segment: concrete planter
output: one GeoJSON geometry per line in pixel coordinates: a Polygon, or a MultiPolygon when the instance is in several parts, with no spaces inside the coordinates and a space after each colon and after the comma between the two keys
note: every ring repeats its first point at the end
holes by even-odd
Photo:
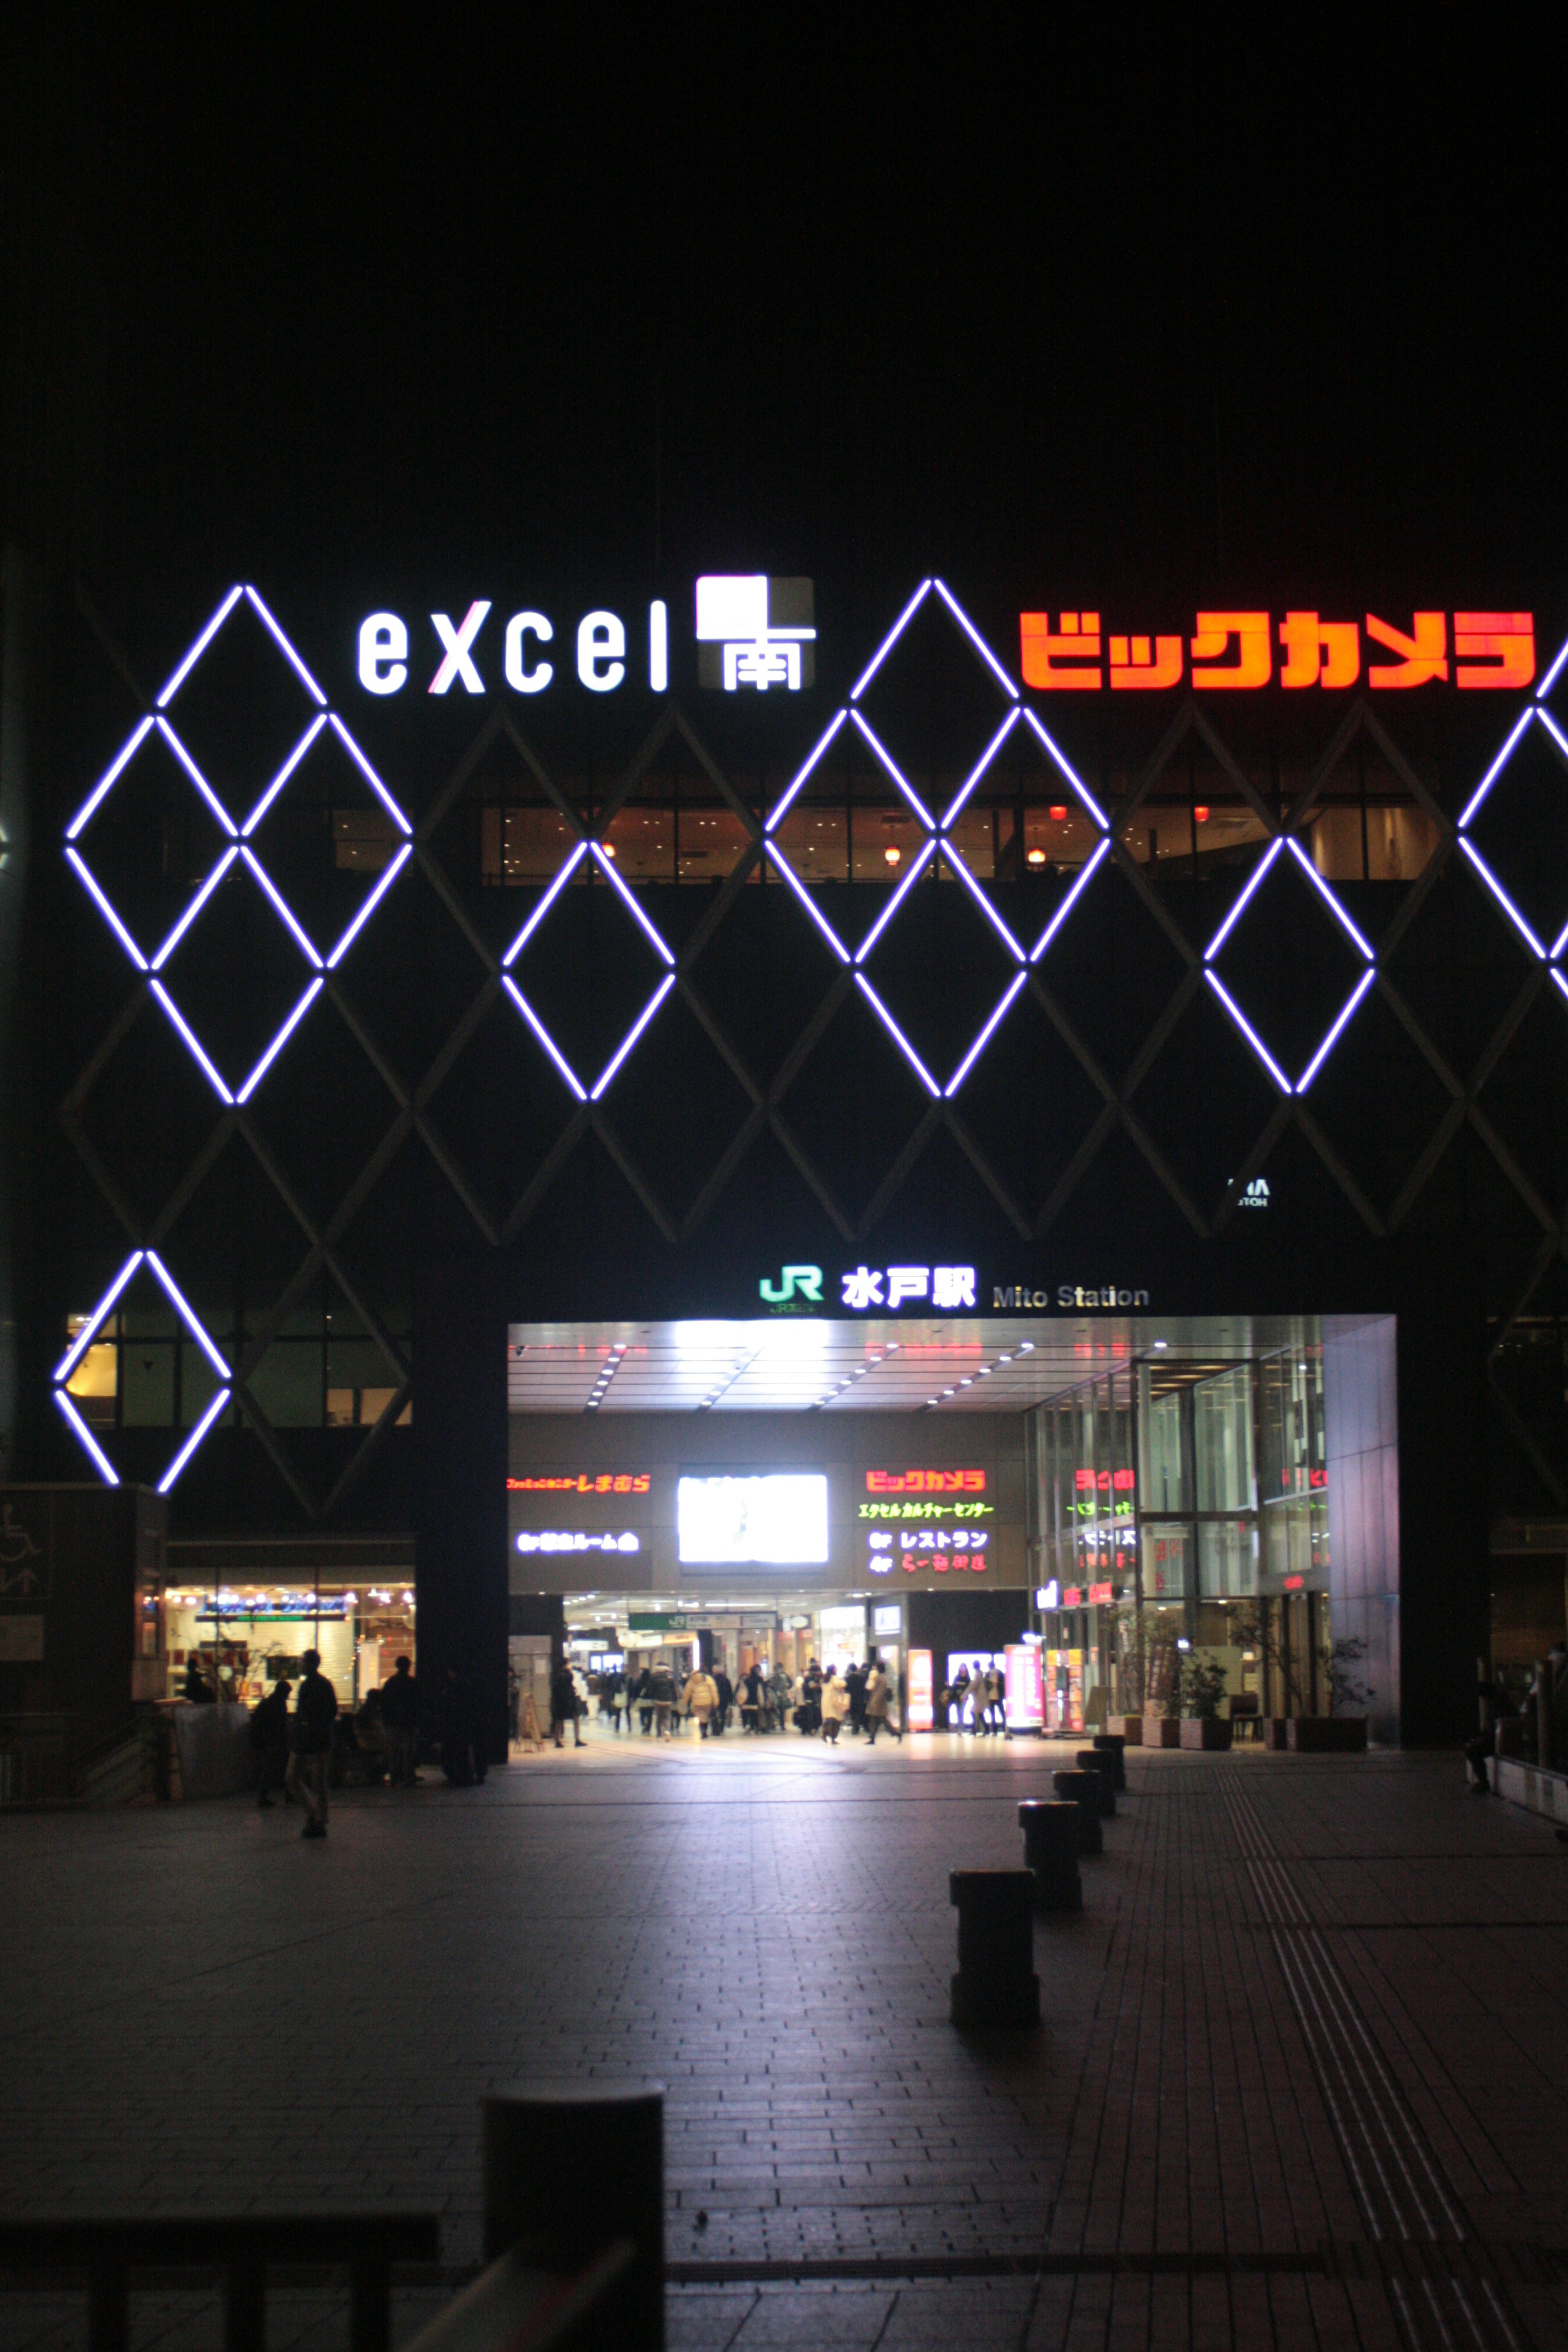
{"type": "Polygon", "coordinates": [[[1282,1753],[1289,1746],[1288,1738],[1289,1723],[1287,1718],[1262,1718],[1263,1741],[1266,1748],[1282,1753]]]}
{"type": "Polygon", "coordinates": [[[1232,1748],[1233,1727],[1227,1718],[1183,1718],[1177,1726],[1182,1748],[1207,1751],[1225,1751],[1232,1748]]]}
{"type": "Polygon", "coordinates": [[[1147,1714],[1142,1718],[1142,1745],[1166,1748],[1180,1748],[1182,1725],[1179,1719],[1147,1714]]]}
{"type": "Polygon", "coordinates": [[[1289,1749],[1297,1753],[1363,1752],[1367,1743],[1367,1723],[1364,1717],[1306,1717],[1289,1719],[1287,1728],[1289,1749]]]}
{"type": "Polygon", "coordinates": [[[1143,1745],[1143,1718],[1139,1715],[1109,1716],[1106,1725],[1107,1733],[1121,1737],[1127,1745],[1143,1745]]]}

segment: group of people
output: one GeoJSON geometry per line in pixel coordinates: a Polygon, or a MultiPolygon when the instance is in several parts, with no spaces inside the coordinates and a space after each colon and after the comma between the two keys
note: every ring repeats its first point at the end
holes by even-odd
{"type": "Polygon", "coordinates": [[[456,1664],[447,1667],[437,1687],[426,1727],[425,1702],[407,1655],[399,1655],[388,1681],[368,1693],[356,1710],[343,1712],[331,1681],[321,1673],[320,1654],[313,1649],[303,1653],[298,1689],[287,1675],[280,1676],[251,1712],[250,1735],[258,1763],[258,1807],[270,1810],[277,1797],[305,1808],[304,1837],[326,1836],[330,1785],[334,1779],[389,1783],[394,1788],[417,1788],[420,1737],[426,1727],[434,1732],[443,1775],[453,1787],[481,1785],[489,1771],[481,1698],[477,1680],[456,1664]]]}
{"type": "Polygon", "coordinates": [[[980,1735],[1005,1733],[1005,1678],[999,1670],[977,1666],[972,1675],[966,1664],[951,1682],[945,1683],[937,1695],[935,1727],[941,1730],[963,1729],[968,1709],[968,1728],[980,1735]]]}
{"type": "MultiPolygon", "coordinates": [[[[839,1670],[810,1661],[797,1681],[785,1666],[752,1663],[733,1684],[721,1664],[695,1666],[684,1676],[662,1660],[630,1675],[616,1670],[597,1678],[600,1715],[617,1735],[624,1729],[658,1739],[672,1738],[678,1721],[696,1721],[701,1739],[721,1738],[737,1719],[742,1735],[758,1736],[793,1725],[802,1733],[836,1742],[844,1723],[873,1743],[879,1729],[901,1740],[894,1689],[879,1658],[839,1670]]],[[[552,1734],[556,1747],[563,1747],[568,1727],[579,1747],[586,1698],[573,1670],[563,1661],[552,1678],[552,1734]]]]}

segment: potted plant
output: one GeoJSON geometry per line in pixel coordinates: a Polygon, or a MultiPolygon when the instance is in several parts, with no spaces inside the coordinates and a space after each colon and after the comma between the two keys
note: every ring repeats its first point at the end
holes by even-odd
{"type": "Polygon", "coordinates": [[[1143,1658],[1137,1610],[1125,1602],[1110,1612],[1111,1637],[1115,1646],[1117,1684],[1126,1712],[1106,1717],[1106,1732],[1121,1736],[1127,1745],[1142,1745],[1143,1734],[1142,1706],[1143,1687],[1143,1658]]]}
{"type": "Polygon", "coordinates": [[[1369,1645],[1361,1637],[1343,1637],[1323,1652],[1321,1656],[1329,1695],[1330,1713],[1326,1716],[1300,1716],[1289,1722],[1287,1734],[1289,1747],[1295,1752],[1363,1752],[1367,1743],[1366,1704],[1376,1692],[1363,1682],[1357,1671],[1369,1645]]]}
{"type": "Polygon", "coordinates": [[[1217,1751],[1228,1749],[1232,1744],[1232,1727],[1229,1719],[1220,1717],[1219,1709],[1226,1694],[1226,1670],[1213,1660],[1188,1652],[1183,1655],[1179,1689],[1184,1715],[1178,1728],[1182,1748],[1217,1751]]]}

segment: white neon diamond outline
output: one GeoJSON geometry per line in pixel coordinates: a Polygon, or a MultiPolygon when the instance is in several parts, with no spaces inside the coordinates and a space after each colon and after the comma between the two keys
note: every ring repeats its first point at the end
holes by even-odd
{"type": "Polygon", "coordinates": [[[324,961],[326,971],[335,970],[350,946],[397,876],[414,854],[412,842],[405,842],[394,856],[381,879],[366,898],[324,961]]]}
{"type": "Polygon", "coordinates": [[[1543,708],[1539,708],[1534,714],[1551,735],[1561,751],[1568,759],[1568,737],[1564,736],[1550,711],[1543,708]]]}
{"type": "Polygon", "coordinates": [[[1205,966],[1204,976],[1226,1006],[1235,1023],[1284,1094],[1290,1097],[1294,1092],[1293,1087],[1213,969],[1205,966]]]}
{"type": "Polygon", "coordinates": [[[146,968],[154,973],[161,971],[190,926],[240,855],[238,846],[231,844],[148,962],[146,968]]]}
{"type": "Polygon", "coordinates": [[[328,721],[326,712],[317,712],[254,808],[240,828],[241,839],[248,839],[255,832],[274,801],[328,721]]]}
{"type": "Polygon", "coordinates": [[[248,845],[244,844],[237,854],[287,926],[310,963],[318,971],[323,969],[323,960],[288,907],[276,887],[248,845]]]}
{"type": "Polygon", "coordinates": [[[1000,727],[940,823],[940,831],[946,833],[1022,715],[1018,708],[1015,707],[1008,711],[1000,727]]]}
{"type": "Polygon", "coordinates": [[[503,953],[501,962],[503,970],[510,969],[582,859],[589,853],[586,840],[579,839],[536,907],[529,916],[511,944],[503,953]]]}
{"type": "Polygon", "coordinates": [[[1537,939],[1532,929],[1516,908],[1468,838],[1462,835],[1458,838],[1458,848],[1468,858],[1537,957],[1543,961],[1548,961],[1547,951],[1537,939]]]}
{"type": "Polygon", "coordinates": [[[841,962],[849,965],[854,960],[850,950],[845,947],[790,866],[787,859],[775,843],[769,839],[765,845],[765,856],[770,859],[783,879],[791,888],[841,962]]]}
{"type": "Polygon", "coordinates": [[[1568,981],[1560,970],[1553,968],[1551,972],[1551,977],[1557,985],[1566,1000],[1568,998],[1568,981]]]}
{"type": "Polygon", "coordinates": [[[676,984],[676,973],[671,970],[662,980],[620,1046],[589,1092],[588,1099],[593,1103],[600,1100],[636,1043],[650,1023],[662,1003],[676,984]]]}
{"type": "Polygon", "coordinates": [[[875,1010],[932,1097],[941,1100],[942,1092],[911,1044],[905,1036],[863,972],[857,969],[854,975],[857,983],[875,1010]]]}
{"type": "Polygon", "coordinates": [[[1284,836],[1276,836],[1228,912],[1204,955],[1205,964],[1212,962],[1224,941],[1249,902],[1275,861],[1286,846],[1284,836]]]}
{"type": "Polygon", "coordinates": [[[638,923],[657,953],[669,969],[673,970],[677,960],[637,902],[599,842],[588,844],[592,858],[619,895],[624,903],[638,923]]]}
{"type": "Polygon", "coordinates": [[[107,1485],[118,1487],[121,1483],[118,1474],[94,1436],[74,1401],[64,1388],[57,1388],[54,1391],[56,1402],[107,1485]]]}
{"type": "Polygon", "coordinates": [[[931,588],[934,582],[929,578],[922,582],[910,598],[866,669],[850,691],[849,700],[852,705],[858,702],[931,588]]]}
{"type": "Polygon", "coordinates": [[[244,593],[270,633],[321,709],[326,711],[328,698],[307,668],[298,653],[271,614],[257,589],[247,583],[244,593]]]}
{"type": "Polygon", "coordinates": [[[90,1316],[53,1376],[55,1384],[61,1387],[93,1341],[95,1336],[147,1254],[139,1248],[126,1262],[90,1316]]]}
{"type": "Polygon", "coordinates": [[[1535,698],[1539,702],[1550,692],[1565,663],[1568,659],[1568,639],[1565,640],[1545,676],[1535,689],[1535,698]]]}
{"type": "Polygon", "coordinates": [[[225,1388],[218,1391],[159,1483],[157,1492],[163,1496],[170,1491],[212,1427],[230,1402],[232,1390],[225,1388]]]}
{"type": "Polygon", "coordinates": [[[1563,953],[1565,948],[1568,948],[1568,923],[1565,923],[1563,929],[1554,943],[1551,950],[1551,957],[1554,961],[1563,953]]]}
{"type": "Polygon", "coordinates": [[[155,977],[150,980],[149,988],[223,1102],[232,1108],[234,1097],[161,982],[155,977]]]}
{"type": "Polygon", "coordinates": [[[180,740],[169,720],[160,712],[155,722],[156,727],[199,791],[230,839],[238,839],[238,827],[212,787],[205,778],[186,748],[180,740]]]}
{"type": "Polygon", "coordinates": [[[858,709],[851,709],[851,719],[893,782],[904,796],[914,814],[929,833],[935,834],[935,821],[858,709]]]}
{"type": "Polygon", "coordinates": [[[942,579],[938,577],[931,583],[1010,698],[1016,702],[1019,699],[1020,689],[1002,666],[942,579]]]}
{"type": "Polygon", "coordinates": [[[1111,845],[1110,835],[1106,832],[1087,859],[1067,896],[1050,919],[1027,960],[1032,964],[1037,963],[1062,926],[1074,905],[1100,865],[1110,853],[1111,845]]]}
{"type": "Polygon", "coordinates": [[[307,985],[300,999],[235,1095],[236,1105],[243,1106],[248,1101],[258,1084],[325,985],[324,975],[318,974],[307,985]]]}
{"type": "Polygon", "coordinates": [[[889,900],[849,961],[857,967],[864,963],[876,942],[917,880],[921,877],[940,845],[932,834],[921,843],[907,874],[901,879],[889,900]]]}
{"type": "Polygon", "coordinates": [[[161,712],[168,706],[189,674],[214,639],[243,594],[243,584],[236,584],[230,589],[204,630],[194,643],[156,699],[156,708],[161,712]]]}
{"type": "Polygon", "coordinates": [[[64,856],[89,893],[138,969],[143,971],[148,970],[148,961],[117,914],[74,845],[68,844],[64,856]]]}
{"type": "Polygon", "coordinates": [[[412,824],[381,779],[353,735],[335,711],[328,711],[328,721],[405,836],[411,836],[414,829],[412,824]]]}
{"type": "Polygon", "coordinates": [[[1020,964],[1027,962],[1026,954],[1002,917],[985,897],[977,880],[970,872],[955,847],[944,839],[939,845],[944,861],[968,890],[994,929],[1007,950],[1020,964]]]}
{"type": "Polygon", "coordinates": [[[1304,852],[1294,835],[1287,837],[1287,846],[1306,876],[1368,962],[1375,961],[1374,952],[1304,852]]]}
{"type": "Polygon", "coordinates": [[[1026,967],[1016,973],[943,1092],[943,1099],[952,1099],[976,1062],[1012,1003],[1026,982],[1028,975],[1026,967]]]}
{"type": "Polygon", "coordinates": [[[764,835],[771,835],[817,765],[848,717],[849,712],[847,706],[837,712],[780,801],[763,824],[764,835]]]}
{"type": "Polygon", "coordinates": [[[68,828],[65,836],[68,843],[75,843],[105,797],[155,725],[154,716],[149,715],[139,723],[68,828]]]}
{"type": "Polygon", "coordinates": [[[1110,820],[1033,709],[1025,706],[1023,715],[1047,753],[1089,813],[1103,832],[1110,832],[1110,820]]]}
{"type": "Polygon", "coordinates": [[[1537,716],[1544,716],[1532,705],[1527,705],[1519,717],[1458,821],[1458,828],[1462,833],[1478,811],[1526,730],[1537,716]]]}
{"type": "Polygon", "coordinates": [[[577,1099],[584,1103],[588,1097],[585,1090],[509,972],[502,972],[502,984],[577,1099]]]}
{"type": "Polygon", "coordinates": [[[157,1253],[150,1249],[144,1253],[146,1263],[151,1266],[173,1305],[183,1317],[221,1381],[229,1381],[233,1375],[205,1328],[157,1253]]]}
{"type": "Polygon", "coordinates": [[[1295,1094],[1299,1097],[1306,1092],[1366,992],[1373,985],[1377,976],[1374,965],[1369,965],[1352,992],[1341,1013],[1294,1087],[1295,1094]]]}

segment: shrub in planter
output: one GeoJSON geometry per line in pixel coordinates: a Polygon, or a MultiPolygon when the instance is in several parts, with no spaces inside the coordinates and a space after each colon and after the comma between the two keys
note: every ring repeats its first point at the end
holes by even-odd
{"type": "Polygon", "coordinates": [[[1198,1717],[1184,1718],[1179,1725],[1180,1744],[1183,1748],[1208,1751],[1224,1751],[1232,1748],[1233,1727],[1228,1719],[1216,1717],[1198,1717]]]}
{"type": "Polygon", "coordinates": [[[1143,1717],[1139,1715],[1110,1716],[1107,1719],[1106,1729],[1109,1734],[1119,1736],[1129,1745],[1142,1745],[1143,1738],[1143,1717]]]}
{"type": "Polygon", "coordinates": [[[1180,1747],[1182,1726],[1179,1719],[1157,1714],[1145,1714],[1142,1720],[1142,1744],[1149,1747],[1174,1748],[1180,1747]]]}

